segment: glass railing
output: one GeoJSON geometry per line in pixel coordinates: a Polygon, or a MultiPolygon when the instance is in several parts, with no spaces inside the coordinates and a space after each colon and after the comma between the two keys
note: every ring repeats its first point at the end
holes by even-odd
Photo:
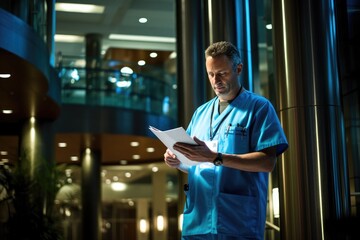
{"type": "Polygon", "coordinates": [[[154,67],[148,66],[146,71],[139,73],[123,73],[119,70],[107,69],[89,69],[78,67],[66,66],[58,67],[59,76],[61,80],[61,102],[64,104],[78,104],[117,107],[129,109],[145,111],[151,113],[169,116],[175,120],[177,117],[177,102],[176,79],[175,74],[170,74],[160,69],[154,67]]]}

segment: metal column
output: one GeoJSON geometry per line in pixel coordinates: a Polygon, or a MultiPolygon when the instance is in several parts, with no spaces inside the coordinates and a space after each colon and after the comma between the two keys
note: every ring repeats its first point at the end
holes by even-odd
{"type": "Polygon", "coordinates": [[[349,195],[343,119],[340,99],[339,78],[336,47],[336,40],[335,8],[333,0],[323,1],[298,0],[290,1],[273,0],[273,11],[274,49],[276,65],[276,73],[279,84],[280,118],[289,140],[289,150],[282,156],[279,166],[281,175],[280,179],[281,239],[344,239],[340,228],[334,228],[334,223],[349,214],[349,195]]]}

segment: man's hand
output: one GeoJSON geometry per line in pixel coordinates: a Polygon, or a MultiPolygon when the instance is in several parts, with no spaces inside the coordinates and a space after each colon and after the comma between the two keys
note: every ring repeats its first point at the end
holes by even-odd
{"type": "Polygon", "coordinates": [[[165,153],[164,154],[164,160],[166,164],[170,167],[174,168],[178,168],[179,167],[181,162],[180,161],[176,156],[171,150],[167,149],[165,153]]]}
{"type": "Polygon", "coordinates": [[[175,143],[173,147],[175,149],[174,150],[178,151],[187,157],[188,159],[199,162],[213,162],[213,161],[216,157],[216,153],[211,151],[208,147],[205,142],[202,141],[195,137],[194,136],[194,141],[198,144],[196,145],[179,142],[175,143]]]}

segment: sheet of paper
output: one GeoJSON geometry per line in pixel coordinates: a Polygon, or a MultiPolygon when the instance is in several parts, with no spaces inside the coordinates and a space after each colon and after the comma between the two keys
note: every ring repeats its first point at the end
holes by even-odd
{"type": "Polygon", "coordinates": [[[182,142],[192,144],[197,144],[186,132],[183,127],[180,127],[164,131],[162,131],[151,126],[149,126],[149,129],[161,140],[164,145],[172,151],[183,164],[190,165],[195,165],[199,163],[200,162],[192,161],[179,152],[173,149],[173,145],[177,142],[182,142]]]}

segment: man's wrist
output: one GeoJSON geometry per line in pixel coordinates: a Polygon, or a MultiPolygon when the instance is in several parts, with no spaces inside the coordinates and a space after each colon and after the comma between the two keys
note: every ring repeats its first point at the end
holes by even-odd
{"type": "Polygon", "coordinates": [[[214,158],[213,163],[215,166],[219,166],[223,165],[223,157],[222,153],[218,152],[215,159],[214,158]]]}

